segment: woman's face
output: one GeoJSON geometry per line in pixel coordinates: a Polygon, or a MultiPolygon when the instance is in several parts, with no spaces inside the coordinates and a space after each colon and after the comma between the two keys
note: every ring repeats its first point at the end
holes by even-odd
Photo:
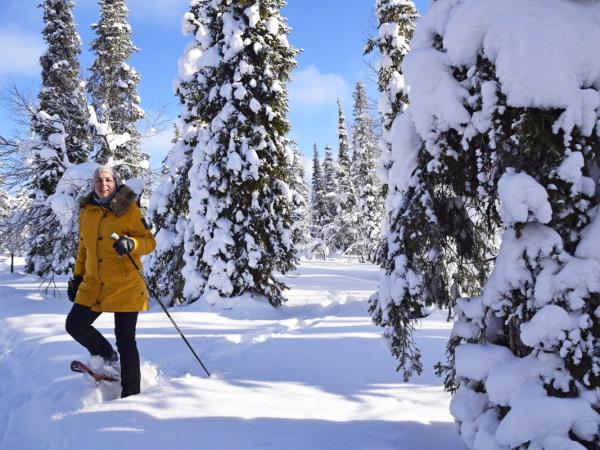
{"type": "Polygon", "coordinates": [[[95,177],[94,182],[94,191],[97,197],[103,199],[111,196],[116,190],[116,183],[114,179],[110,173],[106,172],[102,172],[95,177]]]}

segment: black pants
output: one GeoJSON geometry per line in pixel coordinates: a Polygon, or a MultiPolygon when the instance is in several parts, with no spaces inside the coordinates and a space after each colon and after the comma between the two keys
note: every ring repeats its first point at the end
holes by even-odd
{"type": "MultiPolygon", "coordinates": [[[[120,356],[121,372],[122,398],[140,393],[140,380],[141,380],[139,355],[136,343],[135,337],[138,312],[114,312],[116,344],[120,356]]],[[[109,360],[113,355],[114,351],[111,345],[98,330],[93,327],[93,323],[102,313],[92,311],[90,308],[78,304],[74,304],[66,319],[66,331],[79,343],[83,346],[94,356],[100,356],[109,360]]]]}

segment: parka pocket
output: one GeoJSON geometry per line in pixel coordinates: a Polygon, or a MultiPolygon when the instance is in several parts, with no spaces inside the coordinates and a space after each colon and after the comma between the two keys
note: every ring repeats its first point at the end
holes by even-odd
{"type": "Polygon", "coordinates": [[[120,257],[119,260],[120,260],[120,264],[123,270],[123,273],[125,281],[129,281],[131,276],[131,268],[129,267],[131,264],[127,257],[120,257]]]}

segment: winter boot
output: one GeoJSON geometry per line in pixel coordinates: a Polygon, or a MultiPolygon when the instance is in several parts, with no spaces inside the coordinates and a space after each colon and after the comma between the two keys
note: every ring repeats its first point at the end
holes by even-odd
{"type": "Polygon", "coordinates": [[[90,360],[90,367],[94,372],[105,375],[108,375],[115,379],[120,380],[121,376],[120,369],[119,358],[118,353],[113,351],[111,357],[107,358],[97,355],[92,356],[90,360]]]}

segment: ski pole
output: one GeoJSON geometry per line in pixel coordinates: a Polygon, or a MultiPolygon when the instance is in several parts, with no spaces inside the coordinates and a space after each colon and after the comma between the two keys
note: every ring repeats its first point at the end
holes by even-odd
{"type": "MultiPolygon", "coordinates": [[[[172,317],[163,303],[157,295],[153,295],[167,316],[186,344],[200,364],[210,378],[210,373],[192,347],[172,317]]],[[[126,253],[130,261],[144,282],[148,291],[151,292],[147,282],[143,274],[131,256],[129,252],[126,253]]],[[[112,240],[117,240],[121,237],[116,233],[112,233],[111,236],[112,240]]]]}

